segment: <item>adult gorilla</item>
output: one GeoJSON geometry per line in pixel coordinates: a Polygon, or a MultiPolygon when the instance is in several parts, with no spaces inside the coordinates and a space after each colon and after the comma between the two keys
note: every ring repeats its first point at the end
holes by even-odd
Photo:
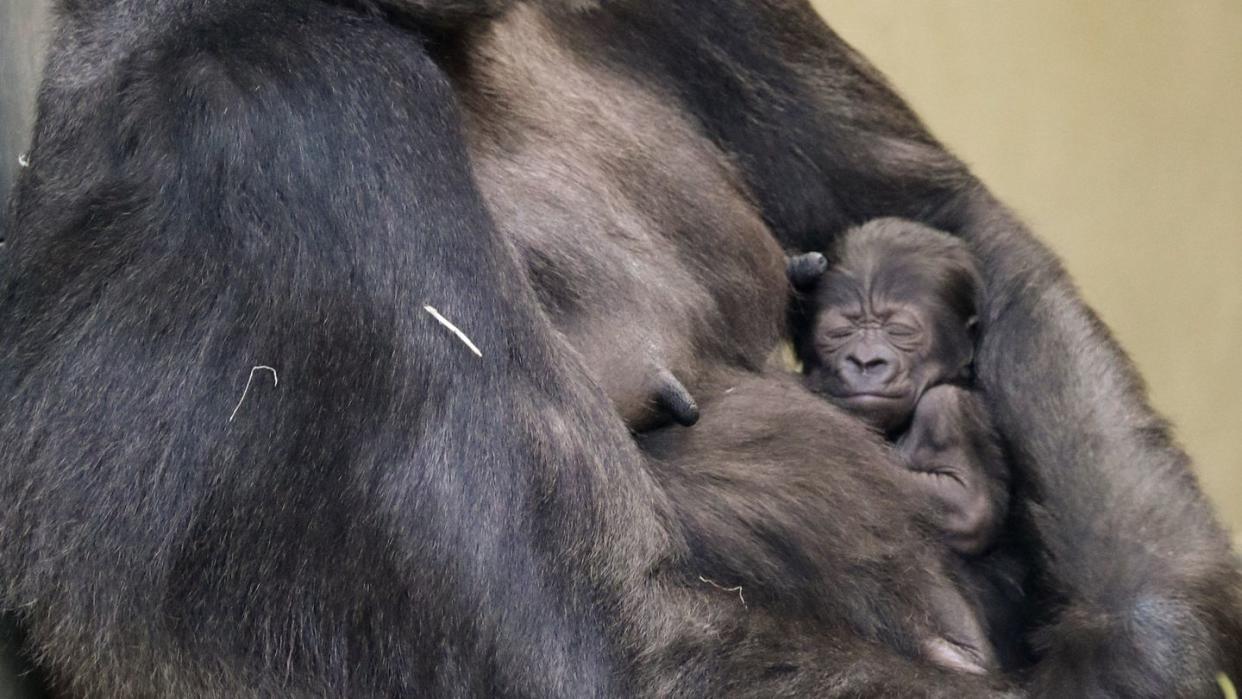
{"type": "Polygon", "coordinates": [[[820,249],[848,225],[885,214],[914,218],[963,236],[985,263],[990,304],[977,368],[1011,452],[1042,574],[1038,656],[1025,684],[1040,695],[1207,696],[1217,672],[1242,670],[1242,603],[1227,540],[1124,357],[1077,297],[1055,261],[924,129],[876,75],[797,0],[617,0],[589,8],[563,2],[220,0],[63,0],[39,107],[31,164],[19,180],[0,302],[0,554],[5,604],[19,612],[38,658],[61,689],[96,696],[242,696],[989,695],[985,679],[936,669],[923,641],[947,633],[933,609],[940,576],[886,475],[880,445],[824,405],[756,371],[779,337],[782,250],[820,249]],[[640,450],[627,428],[660,421],[643,404],[680,384],[703,403],[702,425],[664,428],[640,450]],[[827,426],[802,442],[781,445],[777,426],[801,419],[827,426]],[[685,453],[723,477],[696,479],[685,453]]]}

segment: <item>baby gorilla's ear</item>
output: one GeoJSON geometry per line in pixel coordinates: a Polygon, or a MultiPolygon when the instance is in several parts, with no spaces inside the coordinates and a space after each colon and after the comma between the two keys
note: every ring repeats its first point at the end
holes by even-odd
{"type": "Polygon", "coordinates": [[[798,290],[804,291],[814,286],[828,269],[828,262],[824,255],[818,252],[810,252],[790,257],[787,261],[787,276],[793,287],[798,290]]]}
{"type": "Polygon", "coordinates": [[[965,327],[969,343],[962,367],[965,374],[973,380],[975,354],[979,339],[979,325],[977,316],[972,315],[965,320],[965,327]]]}

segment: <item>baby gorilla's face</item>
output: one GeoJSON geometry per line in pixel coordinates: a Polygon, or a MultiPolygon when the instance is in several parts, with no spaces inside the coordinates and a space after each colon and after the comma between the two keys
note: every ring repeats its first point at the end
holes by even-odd
{"type": "MultiPolygon", "coordinates": [[[[925,305],[874,295],[867,299],[856,294],[839,294],[834,301],[822,307],[816,317],[812,345],[817,361],[808,370],[808,377],[814,388],[842,407],[884,432],[893,432],[906,423],[923,391],[949,374],[938,337],[942,330],[925,305]]],[[[965,337],[967,330],[963,323],[961,331],[965,337]]],[[[826,280],[831,286],[835,275],[826,280]]],[[[849,280],[837,279],[840,284],[849,280]]]]}
{"type": "Polygon", "coordinates": [[[964,376],[973,358],[973,328],[979,277],[973,257],[960,240],[917,223],[896,219],[877,219],[845,234],[832,253],[836,263],[829,270],[823,256],[810,253],[790,259],[789,278],[796,288],[812,291],[813,318],[799,341],[799,356],[803,360],[808,387],[891,436],[907,424],[925,389],[964,376]]]}

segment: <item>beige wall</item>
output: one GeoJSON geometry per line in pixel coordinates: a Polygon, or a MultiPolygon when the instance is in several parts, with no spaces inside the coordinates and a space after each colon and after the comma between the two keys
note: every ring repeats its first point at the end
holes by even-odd
{"type": "Polygon", "coordinates": [[[42,63],[43,48],[48,38],[47,22],[48,16],[47,0],[0,0],[0,211],[3,210],[7,195],[18,166],[18,157],[28,147],[28,133],[33,117],[33,98],[42,63]]]}
{"type": "Polygon", "coordinates": [[[961,157],[1063,257],[1087,297],[1137,362],[1147,379],[1155,405],[1176,424],[1178,436],[1194,458],[1201,480],[1233,530],[1242,535],[1242,0],[814,0],[836,30],[885,72],[938,136],[961,157]]]}

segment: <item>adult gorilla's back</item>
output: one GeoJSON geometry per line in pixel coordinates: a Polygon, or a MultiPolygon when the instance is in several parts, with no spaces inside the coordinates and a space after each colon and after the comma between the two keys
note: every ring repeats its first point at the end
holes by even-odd
{"type": "MultiPolygon", "coordinates": [[[[1050,611],[1031,686],[1057,697],[1058,684],[1134,696],[1205,695],[1217,671],[1239,672],[1239,583],[1226,539],[1120,353],[1079,301],[1053,260],[922,128],[871,72],[799,2],[623,0],[592,10],[504,8],[500,2],[390,2],[380,11],[348,2],[96,0],[62,3],[29,167],[19,181],[0,303],[0,549],[5,603],[18,610],[41,662],[63,688],[101,696],[789,694],[986,694],[982,681],[938,671],[918,658],[918,634],[933,631],[916,589],[938,576],[902,517],[825,546],[789,536],[751,542],[692,529],[689,503],[661,485],[615,410],[616,394],[655,366],[681,377],[709,403],[729,389],[713,376],[759,368],[779,287],[763,281],[772,242],[729,243],[763,230],[789,249],[819,248],[848,224],[881,215],[907,215],[962,234],[986,262],[991,302],[979,368],[1023,481],[1050,611]],[[694,550],[719,540],[781,553],[756,559],[823,575],[822,589],[753,593],[748,607],[697,566],[738,552],[694,550]],[[520,102],[524,87],[496,76],[539,78],[536,69],[560,70],[586,93],[553,122],[520,102]],[[650,330],[651,361],[616,362],[603,309],[650,330]],[[592,255],[557,256],[546,214],[582,228],[582,249],[634,254],[589,276],[592,255]],[[576,220],[557,204],[557,184],[604,175],[615,180],[576,220]],[[603,119],[635,108],[633,96],[673,106],[677,152],[639,146],[667,140],[669,124],[603,119]],[[631,149],[589,164],[564,128],[625,136],[631,149]],[[716,254],[720,268],[757,274],[750,296],[732,297],[705,270],[716,254]],[[720,207],[739,218],[716,240],[701,238],[720,207]],[[688,213],[672,214],[661,191],[687,191],[688,213]],[[461,329],[482,357],[422,308],[427,305],[461,329]],[[654,296],[691,290],[706,311],[654,296]],[[615,291],[619,310],[584,285],[596,281],[615,291]],[[751,333],[737,344],[706,341],[736,328],[751,333]]],[[[823,455],[826,470],[848,469],[859,496],[883,497],[883,451],[842,423],[840,453],[823,455]]],[[[751,512],[816,491],[773,491],[769,482],[747,501],[744,486],[710,502],[751,512]]]]}

